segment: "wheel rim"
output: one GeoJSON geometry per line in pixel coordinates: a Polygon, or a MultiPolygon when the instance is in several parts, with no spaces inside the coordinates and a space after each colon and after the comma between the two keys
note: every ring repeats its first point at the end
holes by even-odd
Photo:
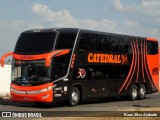
{"type": "Polygon", "coordinates": [[[141,96],[145,96],[145,89],[144,88],[140,88],[140,90],[141,96]]]}
{"type": "Polygon", "coordinates": [[[74,90],[72,93],[71,99],[72,97],[72,103],[74,104],[78,102],[78,95],[74,90]]]}
{"type": "Polygon", "coordinates": [[[137,90],[134,88],[132,92],[133,99],[134,98],[136,98],[138,93],[137,94],[137,90]]]}

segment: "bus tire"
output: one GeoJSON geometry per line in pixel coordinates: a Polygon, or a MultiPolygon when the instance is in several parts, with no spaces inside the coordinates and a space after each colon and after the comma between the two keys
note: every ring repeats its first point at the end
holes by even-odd
{"type": "Polygon", "coordinates": [[[145,98],[146,93],[146,89],[144,85],[142,83],[139,87],[138,96],[139,99],[141,100],[145,98]]]}
{"type": "Polygon", "coordinates": [[[133,83],[130,93],[130,99],[133,101],[137,99],[138,97],[138,89],[136,85],[134,84],[133,83]]]}
{"type": "Polygon", "coordinates": [[[74,87],[71,92],[70,95],[69,102],[70,106],[75,106],[79,104],[80,98],[80,92],[78,88],[76,87],[74,87]]]}

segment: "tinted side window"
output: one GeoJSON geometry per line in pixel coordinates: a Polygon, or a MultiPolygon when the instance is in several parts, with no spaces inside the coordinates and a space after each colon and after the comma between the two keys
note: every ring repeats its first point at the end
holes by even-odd
{"type": "Polygon", "coordinates": [[[156,41],[147,41],[147,53],[151,55],[158,54],[158,42],[156,41]]]}
{"type": "Polygon", "coordinates": [[[125,37],[117,36],[111,36],[109,40],[109,43],[111,47],[110,50],[111,52],[122,53],[131,53],[131,44],[129,38],[125,37]]]}
{"type": "Polygon", "coordinates": [[[106,70],[106,74],[107,74],[109,79],[125,79],[127,77],[128,73],[128,72],[130,68],[128,65],[124,66],[119,65],[121,66],[113,65],[108,65],[107,67],[109,68],[106,70]]]}
{"type": "Polygon", "coordinates": [[[78,49],[89,51],[94,51],[95,50],[95,46],[96,36],[92,35],[94,34],[88,33],[82,33],[80,39],[79,45],[78,49]]]}
{"type": "Polygon", "coordinates": [[[85,50],[88,51],[108,51],[109,47],[109,44],[107,43],[108,37],[102,34],[87,33],[83,33],[81,36],[79,45],[79,49],[85,50]]]}
{"type": "Polygon", "coordinates": [[[90,45],[90,51],[96,51],[96,46],[97,46],[96,42],[99,38],[99,35],[97,34],[91,34],[90,37],[91,44],[90,45]]]}
{"type": "Polygon", "coordinates": [[[72,49],[73,48],[76,37],[76,33],[64,33],[66,32],[62,33],[64,32],[60,33],[58,38],[56,42],[56,46],[55,49],[72,49]]]}
{"type": "Polygon", "coordinates": [[[115,36],[111,36],[110,39],[111,52],[119,52],[119,49],[118,51],[119,47],[119,38],[115,36]]]}
{"type": "Polygon", "coordinates": [[[94,74],[94,79],[108,79],[108,74],[106,72],[106,67],[105,67],[102,65],[95,65],[94,74]]]}
{"type": "Polygon", "coordinates": [[[129,38],[125,37],[117,36],[106,35],[100,34],[87,33],[83,33],[81,36],[79,45],[79,49],[80,49],[88,51],[99,51],[120,53],[131,53],[131,44],[129,38]]]}
{"type": "Polygon", "coordinates": [[[120,51],[123,51],[125,53],[132,53],[132,50],[130,38],[126,38],[128,37],[124,38],[120,45],[121,47],[122,45],[122,50],[120,51]]]}
{"type": "Polygon", "coordinates": [[[95,42],[96,42],[96,51],[106,51],[107,49],[107,42],[106,37],[107,36],[103,35],[99,34],[101,35],[97,35],[97,38],[95,42]]]}
{"type": "Polygon", "coordinates": [[[85,33],[81,34],[78,50],[79,49],[86,50],[86,51],[90,50],[90,34],[88,33],[85,33]]]}

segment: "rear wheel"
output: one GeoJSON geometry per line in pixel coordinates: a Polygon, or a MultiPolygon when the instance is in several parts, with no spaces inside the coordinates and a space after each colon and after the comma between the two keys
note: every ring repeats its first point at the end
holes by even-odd
{"type": "Polygon", "coordinates": [[[71,106],[75,106],[79,104],[80,98],[80,93],[78,88],[76,87],[74,87],[71,92],[70,95],[70,97],[69,102],[71,106]]]}
{"type": "Polygon", "coordinates": [[[136,100],[138,97],[138,89],[136,85],[134,84],[131,89],[130,94],[130,96],[129,96],[131,100],[136,100]]]}
{"type": "Polygon", "coordinates": [[[144,99],[146,94],[146,89],[144,85],[142,83],[139,87],[138,98],[140,99],[144,99]]]}

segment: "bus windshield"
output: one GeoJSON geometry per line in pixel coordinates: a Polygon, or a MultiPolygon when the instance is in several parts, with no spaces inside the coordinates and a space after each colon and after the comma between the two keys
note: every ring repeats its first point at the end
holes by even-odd
{"type": "Polygon", "coordinates": [[[46,67],[45,66],[45,62],[44,60],[36,61],[28,61],[14,60],[13,58],[12,65],[12,82],[19,84],[27,84],[42,83],[49,82],[50,80],[50,71],[49,73],[50,69],[46,67]]]}

